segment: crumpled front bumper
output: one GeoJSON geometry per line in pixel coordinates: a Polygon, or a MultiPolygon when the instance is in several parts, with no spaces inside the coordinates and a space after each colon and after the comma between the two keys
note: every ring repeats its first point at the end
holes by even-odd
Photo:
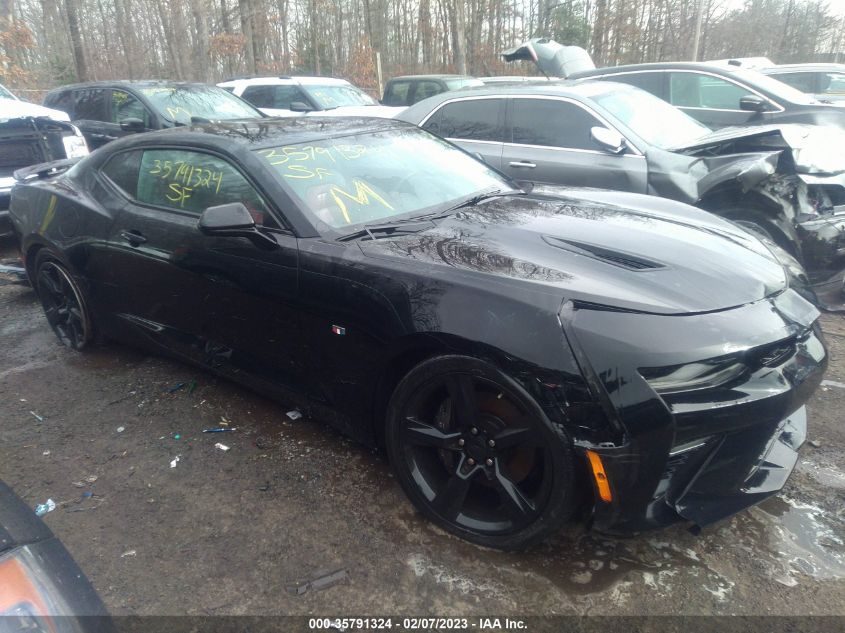
{"type": "Polygon", "coordinates": [[[564,328],[571,344],[578,347],[582,364],[617,430],[615,434],[576,441],[576,447],[599,454],[613,494],[611,503],[596,497],[592,526],[603,532],[629,534],[686,520],[703,527],[757,503],[781,489],[789,477],[806,436],[806,415],[804,405],[821,382],[828,360],[815,309],[791,290],[773,298],[715,313],[682,316],[638,315],[596,310],[573,310],[564,328]],[[721,387],[658,395],[641,375],[638,368],[668,366],[715,358],[728,353],[741,354],[749,366],[744,376],[721,387]]]}
{"type": "MultiPolygon", "coordinates": [[[[687,482],[677,481],[673,493],[667,494],[667,503],[676,510],[679,516],[689,520],[698,526],[705,526],[762,501],[783,488],[797,461],[798,451],[806,439],[806,408],[802,407],[775,426],[772,432],[765,424],[730,435],[723,436],[704,451],[705,457],[701,466],[687,482]]],[[[676,460],[681,456],[675,455],[670,460],[676,460]]]]}

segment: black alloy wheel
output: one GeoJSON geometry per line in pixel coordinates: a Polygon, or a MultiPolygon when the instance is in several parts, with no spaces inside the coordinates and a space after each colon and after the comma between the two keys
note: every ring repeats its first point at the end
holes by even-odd
{"type": "Polygon", "coordinates": [[[60,341],[65,345],[75,350],[82,350],[91,343],[93,330],[92,324],[83,293],[66,268],[56,260],[48,255],[44,251],[40,251],[36,263],[36,289],[49,324],[60,341]]]}
{"type": "Polygon", "coordinates": [[[398,384],[388,409],[387,448],[399,481],[409,498],[424,515],[451,532],[478,544],[501,549],[521,549],[545,537],[570,517],[576,506],[574,498],[573,449],[564,431],[551,423],[530,395],[519,384],[488,363],[470,357],[442,355],[419,364],[398,384]]]}

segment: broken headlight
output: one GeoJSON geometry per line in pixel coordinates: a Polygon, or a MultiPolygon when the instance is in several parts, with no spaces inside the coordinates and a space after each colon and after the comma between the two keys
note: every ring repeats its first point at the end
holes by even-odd
{"type": "Polygon", "coordinates": [[[746,365],[734,358],[722,358],[667,367],[655,368],[640,368],[639,372],[656,392],[662,395],[714,388],[731,382],[745,373],[746,365]]]}
{"type": "Polygon", "coordinates": [[[75,134],[63,136],[62,138],[67,159],[76,158],[80,158],[88,155],[89,151],[84,137],[79,130],[74,127],[75,134]]]}

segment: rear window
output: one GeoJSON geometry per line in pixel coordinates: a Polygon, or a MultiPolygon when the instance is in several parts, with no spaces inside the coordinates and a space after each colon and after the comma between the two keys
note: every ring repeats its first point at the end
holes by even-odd
{"type": "Polygon", "coordinates": [[[101,170],[109,179],[129,196],[133,198],[137,197],[138,178],[141,161],[141,150],[129,151],[116,154],[110,158],[101,170]]]}
{"type": "Polygon", "coordinates": [[[423,127],[444,137],[448,138],[489,141],[503,141],[503,132],[500,114],[502,101],[498,99],[470,99],[446,104],[423,127]]]}
{"type": "Polygon", "coordinates": [[[44,106],[62,111],[68,114],[72,119],[76,119],[74,106],[73,91],[65,90],[46,95],[44,102],[44,106]]]}
{"type": "Polygon", "coordinates": [[[666,73],[660,72],[644,72],[642,73],[632,73],[612,76],[605,78],[608,80],[628,84],[644,90],[658,97],[662,98],[664,94],[664,80],[666,73]]]}
{"type": "Polygon", "coordinates": [[[99,88],[94,89],[85,89],[74,92],[76,96],[73,119],[80,120],[106,121],[107,117],[106,108],[106,90],[99,88]]]}
{"type": "Polygon", "coordinates": [[[394,106],[401,106],[408,105],[408,95],[411,83],[408,81],[398,81],[388,84],[383,101],[383,105],[394,106]]]}

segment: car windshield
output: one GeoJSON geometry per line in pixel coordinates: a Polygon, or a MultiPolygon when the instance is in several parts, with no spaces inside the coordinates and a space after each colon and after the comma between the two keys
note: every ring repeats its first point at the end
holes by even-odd
{"type": "Polygon", "coordinates": [[[757,71],[746,69],[736,69],[731,72],[731,76],[740,82],[748,85],[749,87],[758,89],[769,93],[776,98],[796,104],[810,105],[818,102],[813,97],[773,77],[765,75],[757,71]]]}
{"type": "Polygon", "coordinates": [[[360,106],[379,105],[374,99],[360,89],[350,84],[344,85],[343,84],[335,85],[324,84],[322,85],[304,85],[302,86],[308,93],[311,98],[318,104],[321,109],[333,109],[338,107],[351,106],[360,106]]]}
{"type": "Polygon", "coordinates": [[[0,98],[17,100],[17,97],[7,89],[4,86],[0,85],[0,98]]]}
{"type": "Polygon", "coordinates": [[[294,192],[319,229],[346,230],[361,224],[382,223],[448,209],[476,195],[497,190],[514,190],[510,183],[483,163],[448,143],[422,130],[404,127],[341,137],[255,150],[267,163],[275,177],[294,192]]]}
{"type": "Polygon", "coordinates": [[[262,117],[261,113],[245,102],[224,90],[211,86],[170,86],[141,88],[141,91],[161,115],[173,122],[186,125],[191,123],[193,118],[212,120],[224,120],[262,117]]]}
{"type": "Polygon", "coordinates": [[[629,87],[615,87],[611,91],[601,87],[590,96],[597,104],[617,118],[647,143],[662,149],[685,146],[710,133],[710,129],[667,102],[643,90],[629,87]]]}

